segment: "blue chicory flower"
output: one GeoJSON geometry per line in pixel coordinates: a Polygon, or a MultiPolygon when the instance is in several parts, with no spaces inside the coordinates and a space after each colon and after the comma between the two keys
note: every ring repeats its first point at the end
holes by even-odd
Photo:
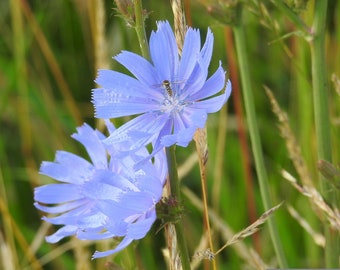
{"type": "Polygon", "coordinates": [[[93,103],[95,107],[95,115],[99,118],[114,118],[132,115],[139,115],[121,126],[104,141],[108,144],[115,144],[130,141],[130,149],[132,151],[152,142],[154,149],[154,153],[165,147],[175,144],[186,147],[192,139],[197,128],[203,128],[206,122],[207,114],[220,110],[227,100],[231,92],[231,84],[229,79],[226,83],[225,72],[220,65],[212,76],[207,79],[209,66],[213,48],[213,33],[208,29],[206,40],[201,49],[200,32],[196,29],[188,27],[181,56],[179,55],[174,34],[168,22],[158,22],[158,28],[156,32],[152,32],[150,39],[150,48],[151,62],[140,56],[131,52],[123,51],[114,58],[131,72],[134,77],[110,70],[99,70],[96,81],[101,87],[93,90],[93,103]]]}
{"type": "MultiPolygon", "coordinates": [[[[102,252],[96,251],[92,258],[108,256],[123,249],[134,240],[143,238],[150,229],[156,218],[155,204],[161,199],[162,189],[167,175],[166,158],[162,151],[156,154],[153,161],[145,162],[136,170],[134,164],[150,154],[146,149],[141,149],[137,152],[124,158],[116,158],[114,153],[110,153],[110,149],[102,142],[106,136],[84,123],[72,137],[83,144],[92,162],[86,160],[69,152],[57,151],[55,162],[43,162],[40,169],[40,173],[55,179],[60,183],[49,184],[36,188],[34,194],[35,206],[40,210],[53,215],[53,217],[44,217],[43,219],[53,224],[63,225],[58,231],[46,238],[47,242],[54,243],[65,237],[74,235],[83,240],[97,240],[115,237],[122,237],[121,241],[114,249],[102,252]]],[[[107,126],[111,134],[114,130],[114,126],[107,121],[107,126]]]]}

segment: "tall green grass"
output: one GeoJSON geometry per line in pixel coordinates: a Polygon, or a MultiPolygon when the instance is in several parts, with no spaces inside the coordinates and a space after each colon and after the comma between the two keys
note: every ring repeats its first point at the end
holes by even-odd
{"type": "MultiPolygon", "coordinates": [[[[339,207],[337,187],[331,184],[326,177],[320,175],[317,166],[319,159],[325,159],[337,167],[339,163],[339,116],[340,108],[339,83],[330,78],[340,78],[340,14],[339,1],[307,1],[307,6],[288,6],[299,1],[243,1],[242,6],[207,6],[206,1],[186,1],[187,24],[200,28],[204,36],[207,27],[211,27],[215,37],[214,52],[211,67],[212,73],[221,58],[233,84],[233,93],[226,107],[218,114],[210,115],[207,124],[209,157],[207,171],[207,195],[214,252],[235,235],[256,220],[265,211],[283,201],[283,205],[274,213],[277,241],[281,247],[284,260],[280,260],[271,241],[273,234],[268,223],[261,225],[262,229],[251,236],[228,247],[214,257],[217,269],[264,269],[265,265],[278,268],[280,264],[293,268],[339,267],[339,246],[338,238],[339,228],[329,227],[330,211],[339,207]],[[254,129],[262,144],[256,145],[267,181],[260,183],[258,156],[252,153],[254,129]],[[252,93],[251,110],[243,99],[245,87],[252,93]],[[313,229],[312,234],[302,227],[303,221],[313,229]],[[324,12],[319,19],[320,2],[324,2],[324,12]],[[318,200],[316,190],[324,196],[325,202],[318,200]],[[267,95],[264,85],[273,93],[270,99],[267,95]],[[244,77],[244,60],[248,68],[248,74],[244,77]],[[263,204],[263,187],[268,198],[263,204]],[[278,107],[272,112],[272,104],[278,107]],[[326,204],[331,210],[324,211],[326,204]],[[243,37],[240,41],[240,26],[243,37]],[[243,14],[240,18],[239,7],[243,14]]],[[[158,221],[148,236],[115,256],[91,261],[90,258],[95,249],[105,249],[115,244],[113,240],[96,243],[68,239],[54,245],[44,242],[44,237],[57,229],[41,221],[41,214],[33,206],[33,190],[35,186],[51,183],[51,179],[38,175],[40,163],[44,160],[53,160],[55,151],[61,149],[86,156],[84,151],[69,137],[83,121],[101,129],[101,123],[93,119],[93,108],[90,101],[97,68],[109,68],[124,71],[110,58],[122,49],[141,53],[136,33],[117,15],[113,1],[30,1],[10,0],[0,2],[0,109],[0,269],[163,269],[166,265],[164,251],[167,247],[163,231],[156,233],[161,225],[158,221]]],[[[185,212],[183,223],[190,256],[194,256],[199,269],[212,269],[211,261],[201,260],[210,244],[204,233],[202,193],[198,160],[193,142],[188,148],[175,148],[185,212]]],[[[170,3],[166,1],[143,1],[143,6],[149,13],[145,23],[147,36],[154,29],[156,20],[173,20],[170,3]]],[[[339,181],[336,175],[332,180],[339,181]]]]}

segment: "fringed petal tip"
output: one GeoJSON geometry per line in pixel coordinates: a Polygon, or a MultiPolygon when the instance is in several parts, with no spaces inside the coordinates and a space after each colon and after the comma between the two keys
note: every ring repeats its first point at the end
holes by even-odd
{"type": "Polygon", "coordinates": [[[115,247],[116,248],[110,250],[101,252],[96,250],[91,259],[94,260],[94,259],[106,257],[114,254],[120,251],[129,245],[133,240],[132,238],[126,237],[115,247]]]}
{"type": "Polygon", "coordinates": [[[53,244],[58,242],[62,239],[64,238],[75,234],[77,230],[77,227],[73,226],[67,226],[67,225],[61,228],[53,234],[45,237],[46,242],[53,244]]]}

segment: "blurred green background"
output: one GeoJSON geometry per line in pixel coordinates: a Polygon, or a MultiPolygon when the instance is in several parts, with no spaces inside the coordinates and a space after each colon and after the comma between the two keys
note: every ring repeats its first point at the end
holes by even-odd
{"type": "MultiPolygon", "coordinates": [[[[53,233],[57,228],[41,222],[41,214],[33,206],[33,187],[54,181],[37,174],[42,160],[54,160],[55,151],[61,149],[83,155],[85,151],[69,137],[83,121],[100,128],[99,123],[94,119],[91,101],[91,89],[95,88],[94,81],[98,67],[124,71],[111,57],[124,50],[140,53],[136,33],[117,13],[113,1],[70,0],[46,1],[5,0],[0,2],[0,235],[0,269],[162,269],[166,266],[162,251],[166,246],[163,231],[155,234],[161,223],[156,223],[146,238],[113,257],[90,261],[93,250],[108,248],[114,241],[97,244],[68,239],[53,245],[45,243],[44,236],[53,233]]],[[[258,122],[272,198],[275,204],[286,202],[275,214],[284,251],[290,268],[324,267],[324,251],[287,211],[287,206],[293,206],[315,231],[312,235],[323,234],[322,224],[319,220],[320,213],[281,176],[280,169],[285,169],[301,181],[278,128],[278,122],[263,88],[264,84],[271,89],[282,109],[288,113],[290,123],[315,187],[319,188],[313,106],[310,47],[307,41],[298,33],[295,25],[270,1],[245,0],[243,19],[247,41],[248,57],[258,122]]],[[[219,113],[209,116],[208,129],[209,160],[208,165],[208,197],[211,208],[218,218],[211,220],[215,250],[221,247],[232,234],[228,236],[227,227],[236,232],[246,227],[265,211],[262,204],[246,126],[245,137],[242,131],[245,121],[238,80],[239,72],[231,27],[222,23],[229,18],[226,10],[207,10],[206,5],[213,6],[214,1],[185,1],[188,24],[200,29],[203,40],[209,26],[215,35],[214,53],[211,65],[211,73],[217,68],[219,59],[233,81],[233,93],[226,107],[219,113]],[[225,222],[221,228],[219,221],[225,222]]],[[[339,115],[340,67],[339,43],[340,39],[340,9],[338,0],[330,0],[328,6],[326,33],[326,57],[329,92],[333,164],[339,164],[339,115]]],[[[186,148],[177,148],[186,208],[184,222],[189,242],[190,255],[193,255],[203,236],[202,211],[189,194],[202,198],[198,164],[195,160],[195,148],[193,144],[186,148]]],[[[261,269],[251,257],[253,248],[266,265],[278,267],[266,223],[259,232],[236,245],[227,248],[215,258],[219,269],[261,269]]],[[[156,20],[173,20],[169,1],[143,1],[144,8],[149,12],[146,22],[147,35],[156,28],[156,20]]],[[[313,25],[314,1],[284,1],[309,26],[313,25]]],[[[202,263],[198,269],[209,269],[209,263],[202,263]]]]}

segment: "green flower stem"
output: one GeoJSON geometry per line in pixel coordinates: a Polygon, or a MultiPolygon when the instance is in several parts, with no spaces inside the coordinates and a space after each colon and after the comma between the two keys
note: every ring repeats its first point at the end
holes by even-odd
{"type": "MultiPolygon", "coordinates": [[[[168,165],[168,170],[170,185],[171,192],[171,196],[175,198],[181,204],[181,194],[178,176],[176,159],[175,150],[175,146],[171,146],[166,148],[166,153],[168,165]]],[[[186,240],[184,234],[184,229],[181,220],[180,220],[174,224],[176,232],[177,238],[177,242],[180,255],[182,264],[182,270],[190,270],[191,268],[190,264],[190,260],[186,243],[186,240]]]]}
{"type": "MultiPolygon", "coordinates": [[[[267,211],[269,209],[274,205],[271,201],[270,196],[267,173],[266,173],[262,151],[261,142],[258,129],[253,97],[252,92],[250,75],[248,65],[246,45],[247,43],[245,36],[244,29],[242,25],[241,15],[239,21],[233,28],[240,71],[241,80],[248,126],[255,163],[260,189],[262,199],[264,207],[267,211]]],[[[287,263],[282,248],[274,217],[273,217],[268,220],[269,230],[280,268],[287,268],[287,263]]]]}
{"type": "Polygon", "coordinates": [[[168,171],[171,187],[171,193],[174,197],[175,195],[178,201],[181,199],[180,186],[178,177],[177,166],[176,158],[175,153],[175,146],[171,146],[166,148],[166,152],[168,165],[168,171]]]}
{"type": "MultiPolygon", "coordinates": [[[[318,160],[325,160],[332,163],[331,142],[328,100],[327,73],[325,59],[325,41],[327,6],[327,0],[322,1],[315,1],[315,11],[313,25],[313,38],[310,43],[311,50],[312,66],[313,97],[314,99],[314,113],[317,141],[318,160]]],[[[326,267],[338,267],[339,263],[338,258],[340,249],[339,248],[339,234],[326,225],[325,232],[326,241],[325,252],[325,257],[326,267]]],[[[327,201],[329,201],[337,205],[334,192],[328,192],[333,190],[321,174],[320,173],[321,188],[323,195],[327,201]]]]}
{"type": "Polygon", "coordinates": [[[150,59],[149,53],[149,49],[146,35],[145,31],[144,20],[144,13],[142,5],[141,0],[134,0],[133,3],[134,3],[135,19],[135,28],[138,38],[142,54],[144,58],[149,59],[150,59]]]}

